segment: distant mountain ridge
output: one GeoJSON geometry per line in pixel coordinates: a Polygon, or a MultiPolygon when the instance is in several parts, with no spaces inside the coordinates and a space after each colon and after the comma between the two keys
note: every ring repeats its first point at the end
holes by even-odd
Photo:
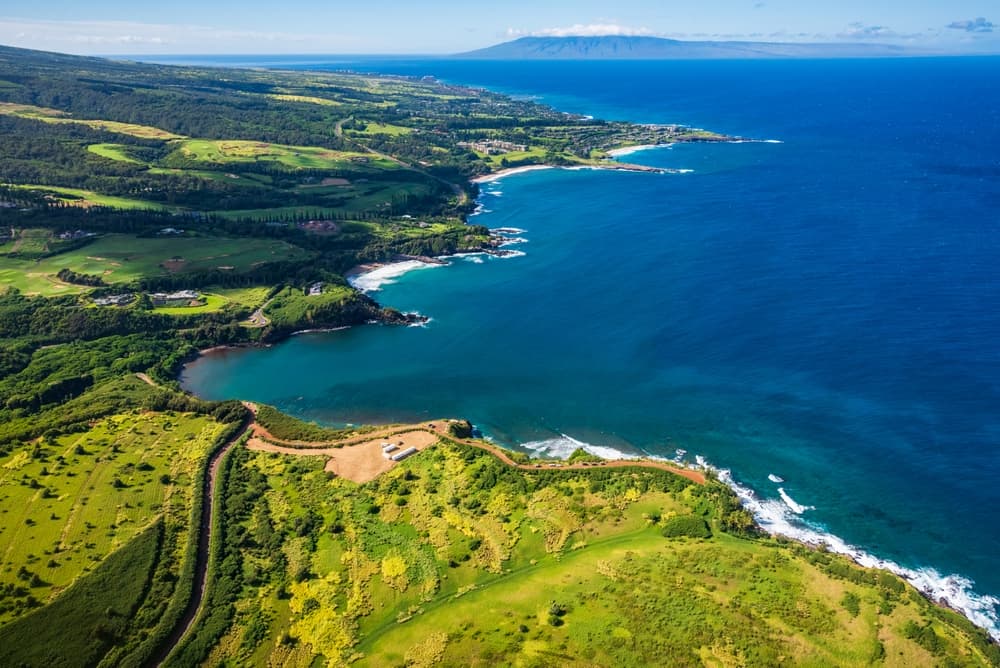
{"type": "Polygon", "coordinates": [[[647,36],[582,36],[548,37],[528,36],[482,49],[458,54],[454,57],[476,59],[661,59],[794,58],[862,57],[886,57],[924,54],[897,45],[856,43],[794,43],[726,41],[686,41],[647,36]]]}

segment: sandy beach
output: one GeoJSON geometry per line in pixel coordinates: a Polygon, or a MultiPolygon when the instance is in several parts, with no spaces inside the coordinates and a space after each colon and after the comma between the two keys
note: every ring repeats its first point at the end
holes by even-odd
{"type": "Polygon", "coordinates": [[[473,178],[470,182],[480,184],[495,181],[505,177],[517,174],[534,171],[551,169],[555,166],[547,165],[528,165],[524,166],[506,169],[486,175],[473,178]]]}
{"type": "Polygon", "coordinates": [[[619,157],[642,151],[672,146],[672,144],[648,144],[644,145],[638,145],[618,148],[607,151],[607,155],[611,157],[619,157]]]}

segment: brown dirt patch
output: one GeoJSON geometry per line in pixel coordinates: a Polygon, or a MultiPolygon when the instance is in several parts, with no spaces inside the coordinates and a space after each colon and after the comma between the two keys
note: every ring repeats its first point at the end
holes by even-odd
{"type": "Polygon", "coordinates": [[[388,442],[396,444],[401,451],[411,447],[422,450],[433,445],[439,440],[437,435],[424,430],[415,430],[392,435],[386,438],[376,438],[352,445],[335,448],[314,448],[308,449],[275,445],[255,437],[248,440],[247,447],[252,450],[304,456],[323,456],[328,458],[325,470],[357,483],[367,482],[388,471],[398,463],[383,456],[382,444],[388,442]]]}
{"type": "Polygon", "coordinates": [[[187,261],[183,259],[169,259],[161,263],[161,266],[165,269],[171,272],[175,272],[179,271],[183,268],[187,261]]]}

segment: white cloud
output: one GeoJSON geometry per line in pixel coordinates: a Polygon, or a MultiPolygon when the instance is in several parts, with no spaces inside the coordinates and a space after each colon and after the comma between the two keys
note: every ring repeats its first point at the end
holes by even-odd
{"type": "Polygon", "coordinates": [[[853,22],[845,30],[838,34],[838,37],[850,39],[881,39],[897,37],[900,36],[896,32],[886,26],[874,25],[866,25],[860,22],[853,22]]]}
{"type": "Polygon", "coordinates": [[[982,16],[971,20],[955,21],[945,26],[948,28],[962,30],[972,33],[986,33],[993,32],[996,25],[982,16]]]}
{"type": "Polygon", "coordinates": [[[256,51],[260,43],[283,45],[296,52],[319,51],[328,53],[355,47],[358,38],[333,34],[291,34],[278,32],[238,31],[197,25],[155,24],[121,21],[58,21],[6,18],[0,18],[0,43],[30,48],[80,53],[119,54],[152,53],[248,53],[256,51]]]}
{"type": "Polygon", "coordinates": [[[604,23],[578,24],[566,27],[550,28],[534,31],[524,31],[511,28],[507,30],[507,37],[535,36],[554,37],[583,36],[651,36],[655,34],[652,30],[644,27],[630,27],[611,22],[604,23]]]}

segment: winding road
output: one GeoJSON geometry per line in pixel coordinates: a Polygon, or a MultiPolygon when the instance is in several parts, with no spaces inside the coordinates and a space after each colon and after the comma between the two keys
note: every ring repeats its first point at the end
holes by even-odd
{"type": "Polygon", "coordinates": [[[198,538],[193,591],[183,614],[174,630],[149,664],[158,667],[164,664],[174,651],[189,634],[202,611],[208,574],[209,554],[217,502],[217,488],[218,474],[225,457],[247,432],[255,421],[251,411],[237,433],[211,456],[202,488],[202,508],[198,538]]]}
{"type": "Polygon", "coordinates": [[[162,666],[192,630],[204,607],[212,535],[217,509],[217,491],[218,473],[226,456],[248,432],[277,444],[300,451],[302,455],[316,455],[317,446],[346,446],[365,440],[387,438],[402,431],[423,431],[486,451],[508,466],[522,470],[535,471],[548,468],[560,470],[579,470],[599,468],[653,468],[667,471],[701,484],[706,482],[704,474],[699,471],[679,467],[663,462],[647,460],[621,460],[586,463],[570,463],[552,462],[532,464],[519,464],[499,447],[474,439],[456,438],[449,433],[449,420],[439,420],[412,425],[397,425],[381,430],[376,430],[337,441],[317,443],[298,441],[285,441],[274,437],[262,426],[256,423],[256,405],[244,401],[249,413],[236,435],[211,456],[201,493],[203,497],[196,559],[194,585],[191,597],[178,624],[150,665],[162,666]]]}

